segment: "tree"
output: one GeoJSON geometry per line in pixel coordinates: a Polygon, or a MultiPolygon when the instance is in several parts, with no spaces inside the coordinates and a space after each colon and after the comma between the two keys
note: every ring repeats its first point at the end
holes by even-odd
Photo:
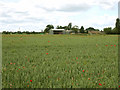
{"type": "Polygon", "coordinates": [[[114,29],[110,32],[113,34],[118,34],[118,30],[116,28],[112,28],[114,29]]]}
{"type": "Polygon", "coordinates": [[[112,28],[110,27],[106,28],[104,28],[104,32],[107,34],[111,34],[112,32],[112,28]]]}
{"type": "Polygon", "coordinates": [[[117,18],[116,21],[115,27],[118,28],[119,28],[120,22],[119,18],[117,18]]]}
{"type": "Polygon", "coordinates": [[[67,30],[71,30],[67,27],[69,26],[64,26],[63,29],[67,30]]]}
{"type": "Polygon", "coordinates": [[[6,31],[1,32],[5,34],[10,34],[12,32],[6,31]]]}
{"type": "Polygon", "coordinates": [[[22,34],[22,32],[21,31],[17,31],[18,34],[22,34]]]}
{"type": "Polygon", "coordinates": [[[2,34],[6,34],[6,31],[3,31],[2,34]]]}
{"type": "Polygon", "coordinates": [[[55,28],[58,29],[63,29],[68,30],[68,26],[59,26],[59,25],[55,28]]]}
{"type": "Polygon", "coordinates": [[[75,33],[78,33],[79,27],[76,25],[71,28],[75,33]]]}
{"type": "Polygon", "coordinates": [[[116,20],[115,29],[117,30],[114,30],[118,33],[120,33],[120,19],[118,17],[116,20]]]}
{"type": "Polygon", "coordinates": [[[95,29],[95,31],[101,31],[99,29],[95,29]]]}
{"type": "Polygon", "coordinates": [[[81,26],[80,31],[80,33],[84,33],[84,28],[85,27],[81,26]]]}
{"type": "Polygon", "coordinates": [[[28,31],[26,31],[26,34],[30,34],[30,32],[28,31]]]}
{"type": "Polygon", "coordinates": [[[60,28],[59,24],[56,28],[56,29],[60,29],[60,28]]]}
{"type": "Polygon", "coordinates": [[[47,25],[44,31],[46,33],[48,33],[50,29],[54,29],[54,26],[52,25],[47,25]]]}
{"type": "Polygon", "coordinates": [[[61,27],[60,25],[58,29],[63,29],[62,25],[61,27]]]}
{"type": "Polygon", "coordinates": [[[36,34],[36,32],[34,31],[30,32],[33,34],[36,34]]]}
{"type": "Polygon", "coordinates": [[[72,26],[72,23],[69,23],[68,26],[68,30],[71,30],[72,26]]]}
{"type": "Polygon", "coordinates": [[[64,27],[58,25],[56,28],[57,29],[63,29],[64,27]]]}
{"type": "Polygon", "coordinates": [[[92,27],[90,27],[85,30],[89,31],[94,31],[96,30],[92,27]]]}

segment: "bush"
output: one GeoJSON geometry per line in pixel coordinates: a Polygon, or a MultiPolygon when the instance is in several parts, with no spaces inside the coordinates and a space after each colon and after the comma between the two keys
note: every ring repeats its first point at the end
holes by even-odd
{"type": "Polygon", "coordinates": [[[104,32],[107,34],[111,34],[112,32],[112,28],[110,27],[106,28],[104,28],[104,32]]]}

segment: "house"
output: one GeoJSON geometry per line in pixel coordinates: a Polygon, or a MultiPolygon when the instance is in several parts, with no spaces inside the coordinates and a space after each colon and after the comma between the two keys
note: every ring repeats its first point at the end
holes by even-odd
{"type": "Polygon", "coordinates": [[[49,29],[49,34],[53,35],[54,34],[65,34],[65,29],[51,29],[50,31],[49,29]]]}
{"type": "Polygon", "coordinates": [[[102,34],[102,32],[98,31],[88,31],[88,34],[102,34]]]}

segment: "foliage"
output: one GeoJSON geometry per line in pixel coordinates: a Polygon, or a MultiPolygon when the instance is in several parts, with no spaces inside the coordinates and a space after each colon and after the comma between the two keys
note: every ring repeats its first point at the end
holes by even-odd
{"type": "Polygon", "coordinates": [[[95,31],[101,31],[99,29],[95,29],[95,31]]]}
{"type": "Polygon", "coordinates": [[[116,32],[120,34],[120,19],[118,18],[117,17],[115,26],[116,32]]]}
{"type": "Polygon", "coordinates": [[[68,26],[59,26],[59,25],[55,28],[58,29],[63,29],[68,30],[68,26]]]}
{"type": "Polygon", "coordinates": [[[54,29],[54,26],[52,25],[47,25],[44,31],[45,33],[49,33],[49,31],[50,29],[54,29]]]}
{"type": "Polygon", "coordinates": [[[90,27],[85,30],[89,31],[94,31],[96,30],[92,27],[90,27]]]}
{"type": "Polygon", "coordinates": [[[68,26],[68,30],[71,30],[72,28],[72,23],[69,23],[68,26]]]}
{"type": "Polygon", "coordinates": [[[79,27],[76,25],[75,25],[70,29],[72,30],[76,33],[78,33],[79,27]]]}
{"type": "Polygon", "coordinates": [[[111,32],[111,34],[118,34],[118,29],[117,28],[113,28],[111,32]]]}
{"type": "Polygon", "coordinates": [[[111,27],[105,28],[104,29],[105,33],[108,34],[120,34],[120,19],[118,18],[116,19],[115,28],[112,29],[111,27]]]}
{"type": "Polygon", "coordinates": [[[110,27],[106,28],[104,28],[104,32],[107,34],[111,34],[112,30],[112,28],[110,27]]]}
{"type": "Polygon", "coordinates": [[[58,25],[56,28],[57,29],[63,29],[63,27],[58,25]]]}
{"type": "Polygon", "coordinates": [[[81,26],[80,31],[80,33],[84,33],[84,28],[85,27],[81,26]]]}
{"type": "Polygon", "coordinates": [[[33,31],[31,32],[27,31],[23,31],[22,33],[22,31],[12,32],[7,31],[3,31],[2,34],[40,34],[45,32],[37,32],[33,31]]]}

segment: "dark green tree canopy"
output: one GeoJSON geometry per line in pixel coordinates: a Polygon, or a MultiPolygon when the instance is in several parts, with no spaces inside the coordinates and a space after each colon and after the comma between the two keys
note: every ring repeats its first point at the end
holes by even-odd
{"type": "Polygon", "coordinates": [[[71,30],[72,26],[72,23],[69,23],[68,26],[68,30],[71,30]]]}
{"type": "Polygon", "coordinates": [[[59,25],[55,28],[58,29],[63,29],[68,30],[68,26],[59,26],[59,25]]]}
{"type": "Polygon", "coordinates": [[[119,33],[120,33],[120,19],[118,18],[117,17],[115,26],[116,30],[115,31],[119,33]]]}
{"type": "Polygon", "coordinates": [[[44,31],[46,33],[48,33],[50,29],[54,29],[54,26],[49,24],[50,25],[47,25],[44,31]]]}
{"type": "Polygon", "coordinates": [[[85,30],[89,31],[94,31],[96,30],[92,27],[90,27],[85,30]]]}
{"type": "Polygon", "coordinates": [[[58,25],[56,28],[57,29],[63,29],[63,27],[58,25]]]}
{"type": "Polygon", "coordinates": [[[104,28],[104,32],[107,34],[111,34],[112,32],[112,28],[110,27],[106,28],[104,28]]]}
{"type": "Polygon", "coordinates": [[[76,25],[75,25],[70,29],[72,30],[76,33],[78,33],[79,27],[76,25]]]}
{"type": "Polygon", "coordinates": [[[85,27],[81,26],[80,31],[80,33],[84,33],[84,28],[85,27]]]}

